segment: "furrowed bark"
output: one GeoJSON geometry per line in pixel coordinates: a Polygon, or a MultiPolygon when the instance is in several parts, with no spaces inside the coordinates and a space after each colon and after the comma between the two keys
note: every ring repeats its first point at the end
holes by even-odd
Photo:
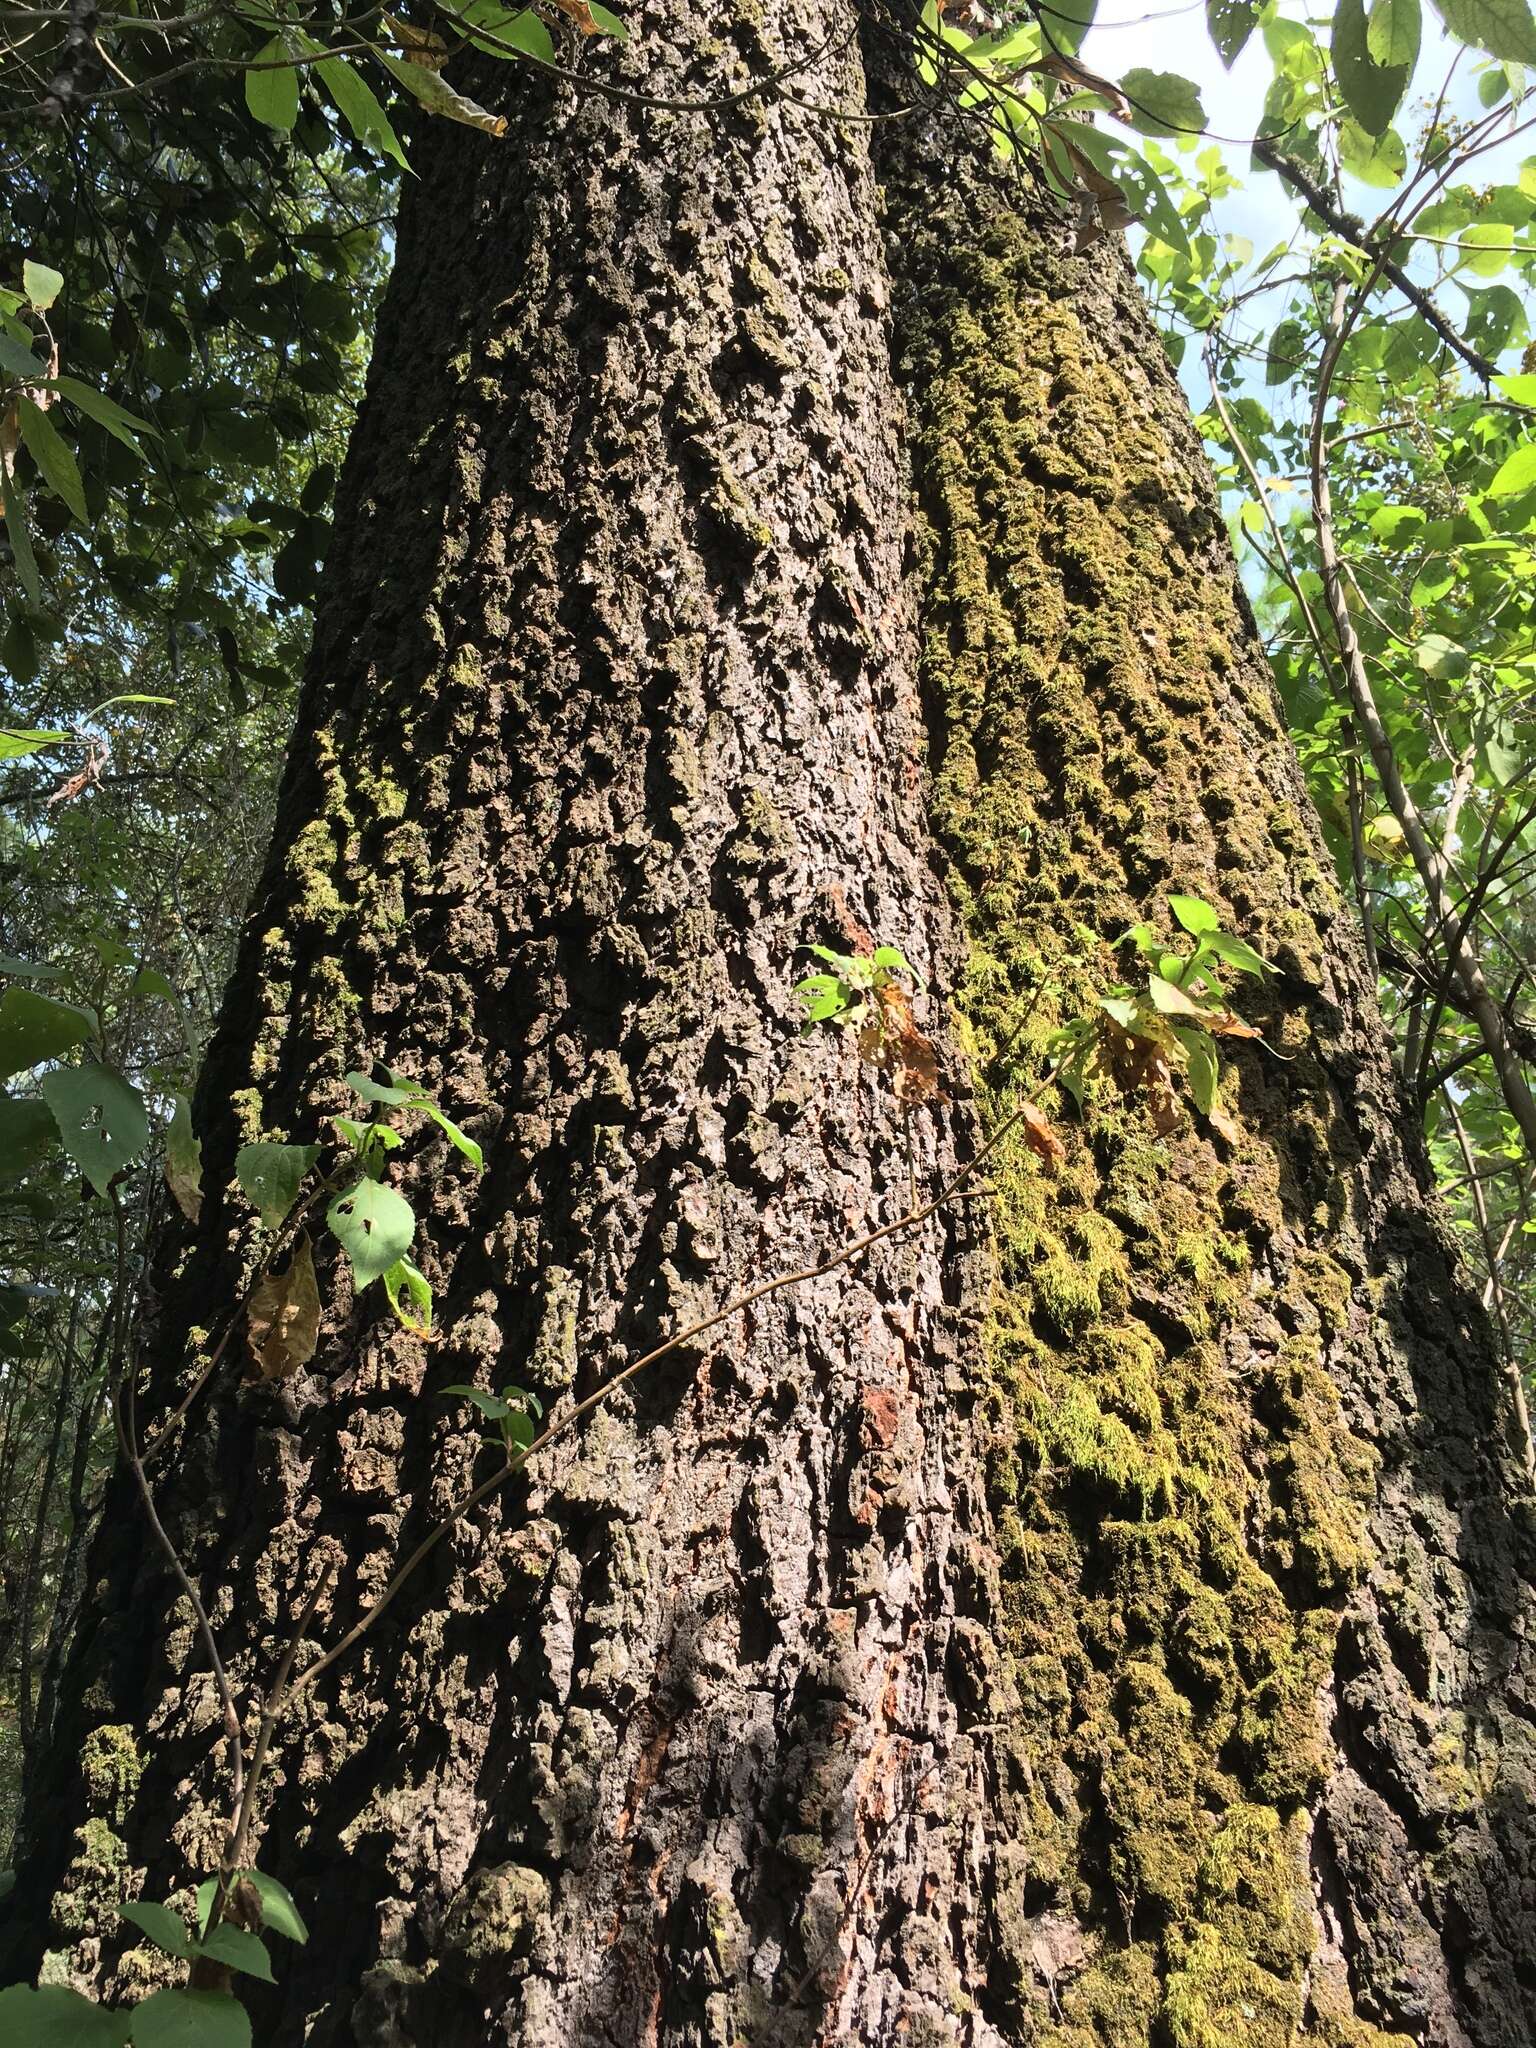
{"type": "MultiPolygon", "coordinates": [[[[739,107],[712,125],[534,94],[503,149],[441,124],[423,132],[274,845],[199,1104],[211,1190],[245,1136],[308,1137],[371,1057],[419,1075],[488,1148],[483,1180],[418,1132],[399,1156],[441,1305],[442,1343],[423,1347],[336,1275],[314,1370],[276,1391],[217,1376],[158,1481],[161,1512],[198,1576],[243,1698],[254,1703],[323,1560],[337,1566],[308,1657],[337,1639],[478,1468],[476,1434],[435,1390],[471,1376],[566,1403],[757,1276],[810,1261],[935,1189],[1042,1072],[1045,1037],[1117,973],[1107,942],[1178,888],[1207,898],[1278,970],[1243,1003],[1270,1041],[1227,1062],[1228,1141],[1194,1117],[1160,1138],[1137,1099],[1093,1103],[1053,1181],[1019,1142],[987,1165],[994,1191],[660,1367],[485,1506],[281,1726],[258,1860],[293,1888],[317,1935],[252,2003],[262,2043],[1111,2048],[1518,2048],[1536,2025],[1525,1943],[1536,1882],[1527,1630],[1533,1535],[1489,1332],[1428,1197],[1355,941],[1305,801],[1187,411],[1117,248],[1074,256],[1046,198],[999,184],[947,133],[835,127],[794,107],[739,107]],[[897,942],[952,1005],[946,1108],[907,1120],[842,1037],[795,1034],[800,945],[897,942]]],[[[190,1625],[121,1485],[31,1816],[15,1954],[126,1993],[150,1967],[113,1924],[112,1899],[189,1885],[216,1862],[227,1816],[214,1699],[190,1625]]],[[[826,35],[827,16],[742,4],[709,28],[658,5],[623,61],[649,90],[731,90],[826,35]]],[[[169,1404],[254,1249],[239,1200],[209,1195],[202,1226],[165,1251],[152,1379],[169,1404]]],[[[829,104],[861,105],[859,58],[845,43],[816,79],[829,104]]]]}
{"type": "Polygon", "coordinates": [[[1432,1196],[1421,1145],[1395,1082],[1353,920],[1344,913],[1260,651],[1188,409],[1121,253],[1086,252],[945,135],[901,129],[884,145],[900,377],[911,399],[936,837],[948,852],[969,955],[959,995],[986,1097],[1006,1101],[1056,1021],[1076,1015],[1109,977],[1101,942],[1146,917],[1176,937],[1165,892],[1203,896],[1279,970],[1240,1004],[1273,1046],[1237,1051],[1222,1087],[1243,1135],[1231,1145],[1200,1123],[1158,1142],[1134,1101],[1093,1111],[1058,1186],[1000,1176],[997,1289],[984,1342],[999,1434],[990,1472],[1006,1584],[999,1628],[1021,1705],[1016,1760],[1031,1806],[993,1938],[1014,1974],[993,1963],[991,2016],[1011,2036],[1073,2048],[1108,2043],[1517,2046],[1536,2030],[1528,1935],[1535,1898],[1530,1658],[1531,1501],[1489,1331],[1432,1196]]]}
{"type": "MultiPolygon", "coordinates": [[[[323,1559],[337,1561],[314,1646],[337,1639],[476,1470],[480,1435],[446,1383],[525,1384],[557,1411],[715,1303],[896,1216],[955,1170],[962,1111],[903,1113],[842,1032],[796,1033],[806,943],[898,945],[940,987],[957,955],[924,821],[914,620],[904,575],[906,485],[887,339],[888,296],[868,159],[813,116],[745,106],[708,124],[530,90],[504,149],[440,122],[420,133],[367,405],[356,436],[274,848],[198,1103],[211,1190],[243,1138],[306,1138],[349,1103],[341,1074],[377,1057],[428,1082],[488,1151],[479,1181],[431,1134],[412,1133],[399,1181],[420,1207],[444,1337],[427,1348],[327,1277],[333,1308],[315,1368],[284,1390],[237,1390],[221,1368],[158,1479],[160,1511],[199,1580],[240,1697],[253,1705],[323,1559]]],[[[964,1927],[982,1928],[984,1752],[962,1691],[988,1556],[967,1370],[982,1301],[980,1239],[962,1205],[824,1281],[785,1293],[627,1391],[446,1541],[374,1630],[285,1717],[268,1783],[259,1862],[291,1885],[318,1932],[252,2003],[263,2042],[887,2040],[937,2025],[982,1969],[964,1927]]],[[[214,1865],[228,1815],[213,1697],[165,1576],[120,1494],[53,1771],[34,1804],[36,1896],[54,1895],[55,1964],[126,1991],[143,1975],[109,1908],[125,1886],[161,1897],[214,1865]],[[67,1782],[94,1720],[143,1771],[84,1832],[67,1782]]],[[[732,91],[827,37],[826,14],[797,5],[727,12],[698,56],[698,24],[676,5],[653,8],[623,61],[634,84],[680,96],[732,91]]],[[[237,1196],[223,1196],[167,1281],[157,1389],[168,1403],[179,1339],[236,1297],[253,1236],[237,1196]]],[[[834,95],[862,92],[852,16],[820,76],[834,95]]]]}

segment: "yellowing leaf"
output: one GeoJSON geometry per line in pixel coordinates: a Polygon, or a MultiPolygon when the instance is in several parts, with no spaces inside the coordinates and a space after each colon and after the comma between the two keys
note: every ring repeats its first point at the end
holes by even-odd
{"type": "Polygon", "coordinates": [[[246,1326],[247,1342],[257,1377],[266,1382],[290,1379],[313,1357],[318,1343],[320,1303],[311,1247],[307,1235],[301,1234],[289,1265],[283,1273],[269,1273],[253,1290],[247,1309],[246,1326]]]}
{"type": "Polygon", "coordinates": [[[1203,1022],[1207,1013],[1186,991],[1159,975],[1153,974],[1148,976],[1148,987],[1154,1005],[1163,1015],[1187,1017],[1203,1022]]]}
{"type": "Polygon", "coordinates": [[[189,1104],[185,1096],[177,1095],[172,1120],[167,1130],[164,1174],[167,1185],[183,1214],[194,1224],[199,1220],[202,1203],[200,1144],[193,1130],[189,1104]]]}
{"type": "Polygon", "coordinates": [[[507,116],[494,114],[451,88],[435,69],[416,60],[377,50],[376,54],[400,85],[432,113],[481,130],[499,138],[506,133],[507,116]]]}
{"type": "Polygon", "coordinates": [[[1401,857],[1405,840],[1404,828],[1391,813],[1383,813],[1367,821],[1362,830],[1362,838],[1367,851],[1374,858],[1385,861],[1401,857]]]}
{"type": "Polygon", "coordinates": [[[63,287],[64,277],[58,270],[46,264],[28,258],[23,261],[23,287],[29,304],[35,312],[45,312],[51,307],[63,287]]]}
{"type": "Polygon", "coordinates": [[[449,54],[449,47],[442,38],[411,23],[387,13],[380,16],[384,27],[402,47],[409,63],[436,71],[441,69],[449,54]]]}

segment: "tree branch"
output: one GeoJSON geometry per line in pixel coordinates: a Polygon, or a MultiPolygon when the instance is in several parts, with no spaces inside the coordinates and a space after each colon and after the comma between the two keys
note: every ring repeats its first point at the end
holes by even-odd
{"type": "Polygon", "coordinates": [[[1497,365],[1467,344],[1437,307],[1430,295],[1369,240],[1362,223],[1341,211],[1306,170],[1283,153],[1272,138],[1260,138],[1253,143],[1253,155],[1282,177],[1335,234],[1372,260],[1425,321],[1486,385],[1496,373],[1497,365]]]}

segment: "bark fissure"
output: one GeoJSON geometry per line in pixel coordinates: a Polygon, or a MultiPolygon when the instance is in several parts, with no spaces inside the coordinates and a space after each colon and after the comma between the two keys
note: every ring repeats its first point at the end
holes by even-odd
{"type": "MultiPolygon", "coordinates": [[[[1533,1527],[1507,1449],[1494,1353],[1427,1199],[1353,940],[1309,815],[1188,416],[1118,252],[1069,256],[1046,202],[996,191],[950,135],[837,129],[791,106],[741,105],[711,127],[531,88],[505,150],[438,123],[422,134],[270,857],[198,1103],[209,1191],[201,1223],[164,1247],[148,1409],[182,1390],[255,1245],[227,1175],[243,1137],[304,1137],[348,1104],[342,1074],[377,1057],[420,1077],[488,1150],[482,1179],[420,1133],[399,1156],[444,1334],[428,1348],[332,1275],[322,1348],[289,1386],[238,1388],[221,1367],[157,1479],[160,1512],[202,1588],[243,1703],[256,1699],[322,1561],[337,1568],[305,1658],[338,1640],[488,1456],[444,1385],[523,1383],[557,1412],[760,1275],[816,1259],[941,1186],[1041,1072],[1045,1034],[1103,985],[1107,941],[1177,887],[1208,898],[1279,970],[1251,1005],[1273,1047],[1230,1063],[1231,1143],[1196,1120],[1160,1139],[1138,1102],[1095,1104],[1053,1181],[1020,1143],[987,1164],[991,1194],[781,1295],[639,1378],[445,1539],[379,1622],[286,1717],[262,1804],[262,1856],[324,1931],[256,2001],[258,2037],[274,2044],[921,2048],[1518,2047],[1536,2020],[1521,1947],[1536,1887],[1526,1627],[1533,1527]],[[928,980],[950,1103],[909,1120],[840,1034],[799,1035],[792,989],[810,943],[899,943],[928,980]]],[[[190,1623],[120,1484],[31,1817],[18,1954],[127,1994],[155,1967],[114,1922],[116,1897],[185,1886],[216,1860],[227,1813],[216,1704],[190,1623]]],[[[672,0],[655,0],[621,62],[653,89],[732,89],[828,32],[798,1],[735,0],[703,43],[672,0]]],[[[866,87],[842,36],[817,90],[856,106],[866,87]]]]}
{"type": "Polygon", "coordinates": [[[1247,1053],[1236,1062],[1244,1142],[1231,1148],[1198,1126],[1159,1145],[1135,1105],[1099,1107],[1049,1198],[1024,1162],[1000,1210],[1001,1276],[986,1338],[1000,1421],[991,1482],[1005,1554],[1004,1630],[1024,1710],[1017,1768],[1032,1805],[997,1938],[1043,2041],[1243,2043],[1523,2040],[1533,2020],[1518,1931],[1532,1904],[1498,1804],[1523,1809],[1531,1784],[1526,1668],[1511,1578],[1529,1572],[1530,1525],[1481,1322],[1425,1195],[1424,1160],[1399,1137],[1400,1099],[1227,550],[1204,461],[1150,322],[1119,264],[1072,257],[1045,219],[1029,225],[983,175],[946,181],[962,203],[935,211],[932,161],[898,141],[889,151],[900,373],[911,398],[925,593],[925,697],[935,744],[935,821],[970,944],[959,1004],[994,1101],[1025,1081],[1051,1028],[1091,1000],[1106,971],[1101,944],[1179,889],[1208,898],[1281,969],[1273,991],[1248,1003],[1290,1065],[1247,1053]],[[1338,1844],[1308,1887],[1307,1839],[1338,1844]],[[1435,1677],[1436,1643],[1462,1667],[1435,1677]],[[1488,1781],[1465,1797],[1476,1753],[1488,1781]]]}

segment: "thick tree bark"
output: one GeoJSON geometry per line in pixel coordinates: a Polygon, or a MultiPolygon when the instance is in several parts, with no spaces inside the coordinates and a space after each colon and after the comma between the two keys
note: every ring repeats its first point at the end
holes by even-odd
{"type": "MultiPolygon", "coordinates": [[[[227,1179],[243,1137],[311,1138],[369,1058],[419,1074],[488,1148],[484,1178],[415,1132],[396,1172],[422,1213],[443,1341],[424,1346],[329,1274],[326,1333],[312,1370],[277,1390],[219,1377],[157,1485],[162,1514],[204,1587],[243,1702],[262,1687],[323,1560],[338,1572],[310,1635],[334,1643],[468,1479],[482,1451],[445,1383],[528,1384],[556,1409],[754,1279],[804,1264],[932,1193],[1041,1066],[1043,1036],[1112,972],[1105,942],[1177,887],[1208,897],[1280,970],[1254,1004],[1272,1045],[1232,1061],[1233,1142],[1192,1121],[1159,1138],[1137,1100],[1092,1106],[1056,1180],[1020,1145],[999,1154],[988,1204],[957,1204],[827,1280],[785,1291],[631,1386],[468,1522],[283,1724],[259,1852],[317,1929],[256,2014],[270,2044],[963,2044],[1517,2047],[1536,2027],[1525,1939],[1536,1898],[1527,1622],[1533,1529],[1505,1443],[1494,1354],[1427,1199],[1354,945],[1312,826],[1186,411],[1118,252],[1070,256],[1044,202],[997,190],[944,135],[885,140],[750,101],[708,123],[535,94],[504,149],[442,124],[423,133],[268,869],[199,1100],[211,1196],[199,1231],[166,1250],[152,1381],[163,1399],[236,1292],[254,1236],[227,1179]],[[951,1104],[907,1116],[841,1035],[794,1032],[802,945],[899,943],[929,979],[951,1104]]],[[[193,1627],[119,1482],[54,1751],[35,1788],[12,1952],[121,1990],[143,1980],[111,1901],[190,1884],[216,1861],[229,1805],[218,1713],[193,1627]]],[[[738,4],[701,60],[683,10],[658,5],[625,61],[648,91],[732,90],[828,32],[826,15],[738,4]]],[[[865,86],[846,42],[814,95],[857,108],[865,86]]]]}

